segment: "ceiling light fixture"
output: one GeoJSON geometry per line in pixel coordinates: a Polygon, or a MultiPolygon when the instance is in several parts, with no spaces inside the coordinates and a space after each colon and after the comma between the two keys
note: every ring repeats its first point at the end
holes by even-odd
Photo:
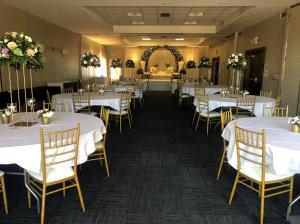
{"type": "Polygon", "coordinates": [[[191,14],[190,12],[188,16],[191,17],[200,17],[204,16],[204,13],[203,12],[199,12],[197,13],[191,12],[191,14]]]}
{"type": "Polygon", "coordinates": [[[183,41],[185,39],[182,37],[178,37],[174,39],[177,41],[183,41]]]}
{"type": "Polygon", "coordinates": [[[138,12],[139,13],[129,12],[128,11],[128,16],[131,17],[141,17],[142,15],[142,14],[138,12]]]}
{"type": "Polygon", "coordinates": [[[197,21],[185,21],[184,24],[189,25],[196,25],[197,23],[197,21]]]}
{"type": "Polygon", "coordinates": [[[132,24],[135,25],[141,25],[145,24],[144,21],[132,21],[132,24]]]}
{"type": "Polygon", "coordinates": [[[152,39],[149,37],[143,37],[142,40],[146,41],[150,41],[152,39]]]}

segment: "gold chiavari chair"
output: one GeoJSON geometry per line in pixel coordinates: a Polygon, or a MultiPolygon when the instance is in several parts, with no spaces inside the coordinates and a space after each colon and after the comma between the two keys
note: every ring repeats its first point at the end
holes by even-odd
{"type": "Polygon", "coordinates": [[[4,176],[5,173],[4,172],[0,170],[0,194],[2,191],[3,201],[6,215],[7,213],[8,215],[8,208],[7,203],[6,190],[4,176]]]}
{"type": "Polygon", "coordinates": [[[66,103],[48,103],[44,101],[43,102],[43,109],[59,112],[67,112],[67,107],[66,103]]]}
{"type": "Polygon", "coordinates": [[[209,107],[209,99],[207,95],[197,95],[197,102],[198,102],[196,110],[198,115],[198,118],[196,123],[195,130],[197,130],[200,120],[202,120],[206,121],[207,124],[206,133],[208,135],[210,123],[218,122],[220,119],[220,113],[216,112],[210,112],[209,107]]]}
{"type": "Polygon", "coordinates": [[[203,87],[196,85],[194,88],[194,90],[195,96],[200,95],[205,95],[205,87],[203,87]]]}
{"type": "Polygon", "coordinates": [[[122,119],[127,118],[129,123],[130,129],[131,127],[131,117],[130,108],[131,96],[128,94],[121,94],[120,103],[120,109],[118,110],[110,110],[109,112],[110,116],[110,120],[115,120],[117,124],[119,120],[120,132],[122,132],[122,119]]]}
{"type": "Polygon", "coordinates": [[[236,113],[235,117],[236,119],[240,117],[251,116],[251,118],[254,114],[254,110],[256,99],[256,97],[251,96],[241,97],[243,96],[238,96],[236,99],[236,113]]]}
{"type": "Polygon", "coordinates": [[[70,88],[63,88],[61,92],[62,93],[73,93],[73,88],[72,87],[70,88]]]}
{"type": "Polygon", "coordinates": [[[99,160],[102,167],[102,161],[104,160],[105,165],[108,178],[109,176],[110,178],[108,163],[106,152],[106,142],[108,130],[109,116],[109,112],[110,110],[103,107],[101,107],[100,116],[100,117],[104,123],[105,124],[106,132],[103,136],[103,139],[100,141],[96,143],[96,151],[92,154],[89,156],[88,161],[90,161],[99,160]]]}
{"type": "Polygon", "coordinates": [[[293,175],[283,175],[277,176],[273,171],[271,167],[266,165],[266,133],[264,129],[262,132],[257,132],[241,128],[235,123],[235,137],[237,153],[237,173],[230,197],[229,204],[231,204],[237,185],[237,184],[241,184],[253,190],[259,194],[260,198],[260,224],[263,224],[264,216],[264,203],[265,199],[270,197],[285,193],[289,193],[289,202],[293,201],[292,200],[293,188],[293,175]]]}
{"type": "Polygon", "coordinates": [[[275,100],[275,107],[280,107],[281,103],[281,96],[277,96],[275,100]]]}
{"type": "Polygon", "coordinates": [[[190,95],[186,93],[183,93],[183,91],[182,86],[181,88],[180,86],[178,100],[180,108],[181,106],[183,101],[187,101],[189,104],[190,102],[191,101],[193,97],[190,95]]]}
{"type": "Polygon", "coordinates": [[[260,92],[260,96],[271,97],[272,97],[272,91],[270,90],[261,90],[260,92]]]}
{"type": "MultiPolygon", "coordinates": [[[[221,132],[223,132],[225,128],[225,127],[229,122],[233,120],[232,113],[232,111],[230,107],[229,110],[224,112],[222,110],[221,113],[221,132]]],[[[219,167],[217,175],[217,180],[219,179],[224,162],[225,163],[227,163],[226,155],[227,151],[227,144],[225,139],[223,137],[223,151],[219,166],[219,167]]]]}
{"type": "Polygon", "coordinates": [[[50,94],[48,89],[46,89],[46,94],[48,104],[49,102],[50,104],[51,100],[50,94]]]}
{"type": "MultiPolygon", "coordinates": [[[[42,129],[40,130],[41,152],[41,161],[42,173],[37,173],[27,170],[26,171],[27,183],[31,190],[39,196],[42,200],[41,215],[41,224],[44,223],[46,196],[62,191],[64,197],[66,189],[76,187],[83,212],[85,208],[83,199],[77,174],[77,166],[78,150],[80,131],[80,124],[78,123],[76,128],[71,128],[66,130],[49,132],[42,129]]],[[[31,194],[28,190],[28,204],[31,208],[31,194]]]]}
{"type": "Polygon", "coordinates": [[[134,90],[133,94],[131,98],[133,99],[133,107],[135,110],[136,100],[139,100],[141,108],[143,105],[144,100],[143,97],[143,91],[141,86],[137,85],[138,86],[134,86],[134,90]]]}
{"type": "Polygon", "coordinates": [[[90,95],[88,94],[84,94],[74,93],[72,94],[73,106],[74,112],[79,113],[89,114],[90,115],[95,116],[98,114],[95,112],[91,111],[90,102],[90,95]]]}
{"type": "Polygon", "coordinates": [[[274,107],[268,107],[264,106],[263,111],[263,116],[266,117],[288,117],[288,104],[286,107],[282,107],[282,108],[277,107],[273,108],[274,107]]]}

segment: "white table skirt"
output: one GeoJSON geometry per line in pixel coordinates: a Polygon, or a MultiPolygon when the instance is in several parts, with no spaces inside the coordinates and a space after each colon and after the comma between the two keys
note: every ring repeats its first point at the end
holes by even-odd
{"type": "MultiPolygon", "coordinates": [[[[188,94],[192,96],[195,96],[194,87],[195,87],[195,83],[194,83],[187,82],[183,84],[182,88],[182,92],[186,94],[188,94]]],[[[214,86],[209,86],[205,87],[205,94],[210,95],[210,94],[214,94],[220,92],[224,89],[224,87],[218,86],[212,85],[214,86]]],[[[171,92],[174,93],[177,88],[177,80],[173,80],[171,86],[171,92]]]]}
{"type": "MultiPolygon", "coordinates": [[[[0,124],[0,164],[16,164],[25,169],[37,173],[41,173],[41,157],[40,134],[40,129],[42,128],[49,131],[60,130],[64,130],[68,128],[76,128],[78,121],[80,124],[80,136],[79,143],[78,164],[86,162],[88,156],[95,151],[95,143],[101,140],[106,130],[102,120],[94,116],[76,113],[55,112],[54,116],[51,119],[51,123],[48,125],[42,125],[41,121],[38,123],[30,127],[21,127],[13,128],[8,125],[0,124]]],[[[24,117],[24,113],[15,115],[15,121],[19,120],[20,116],[24,117]]],[[[32,118],[32,115],[28,116],[32,118]]]]}
{"type": "MultiPolygon", "coordinates": [[[[271,118],[244,118],[236,120],[238,126],[255,131],[260,131],[261,133],[262,129],[266,129],[266,143],[267,163],[272,167],[275,174],[280,175],[300,173],[300,133],[294,133],[290,131],[290,125],[288,122],[288,118],[281,118],[273,117],[271,118]]],[[[227,157],[230,165],[237,169],[237,154],[235,142],[234,120],[227,125],[221,136],[229,142],[227,154],[227,157]]],[[[246,163],[241,166],[247,166],[246,163]]]]}
{"type": "MultiPolygon", "coordinates": [[[[107,106],[108,106],[116,110],[119,110],[120,106],[120,100],[121,94],[119,93],[109,92],[105,92],[103,96],[100,96],[99,93],[92,93],[91,91],[90,96],[90,105],[107,106]]],[[[66,103],[68,112],[74,112],[72,96],[72,93],[66,93],[64,94],[57,94],[53,96],[52,97],[52,102],[55,103],[66,103]]]]}
{"type": "MultiPolygon", "coordinates": [[[[212,94],[214,95],[209,95],[209,107],[210,111],[217,109],[215,108],[226,107],[235,107],[236,105],[236,98],[231,98],[225,97],[227,98],[222,98],[221,95],[217,94],[212,94]]],[[[275,105],[275,99],[270,97],[268,97],[256,96],[256,104],[255,102],[254,112],[255,116],[260,117],[264,116],[263,115],[263,108],[264,106],[269,107],[274,107],[275,105]]],[[[194,100],[194,104],[196,107],[197,108],[198,107],[198,103],[196,97],[194,100]]]]}
{"type": "MultiPolygon", "coordinates": [[[[114,88],[114,92],[118,93],[127,91],[128,92],[133,93],[134,91],[134,85],[118,85],[120,86],[115,86],[114,88]]],[[[138,93],[136,93],[137,96],[142,98],[143,96],[144,87],[142,87],[142,91],[141,91],[138,93]]]]}

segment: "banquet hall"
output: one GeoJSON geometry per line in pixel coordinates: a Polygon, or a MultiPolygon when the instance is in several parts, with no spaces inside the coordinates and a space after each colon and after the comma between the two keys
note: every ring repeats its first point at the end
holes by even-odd
{"type": "Polygon", "coordinates": [[[177,224],[300,224],[300,0],[123,0],[53,0],[49,1],[27,0],[0,0],[0,223],[23,223],[177,224]]]}

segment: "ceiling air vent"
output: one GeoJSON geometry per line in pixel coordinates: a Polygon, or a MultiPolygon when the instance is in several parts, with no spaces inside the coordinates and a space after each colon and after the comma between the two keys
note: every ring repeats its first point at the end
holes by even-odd
{"type": "Polygon", "coordinates": [[[165,18],[169,18],[170,17],[170,13],[162,13],[161,12],[160,17],[165,18]]]}

